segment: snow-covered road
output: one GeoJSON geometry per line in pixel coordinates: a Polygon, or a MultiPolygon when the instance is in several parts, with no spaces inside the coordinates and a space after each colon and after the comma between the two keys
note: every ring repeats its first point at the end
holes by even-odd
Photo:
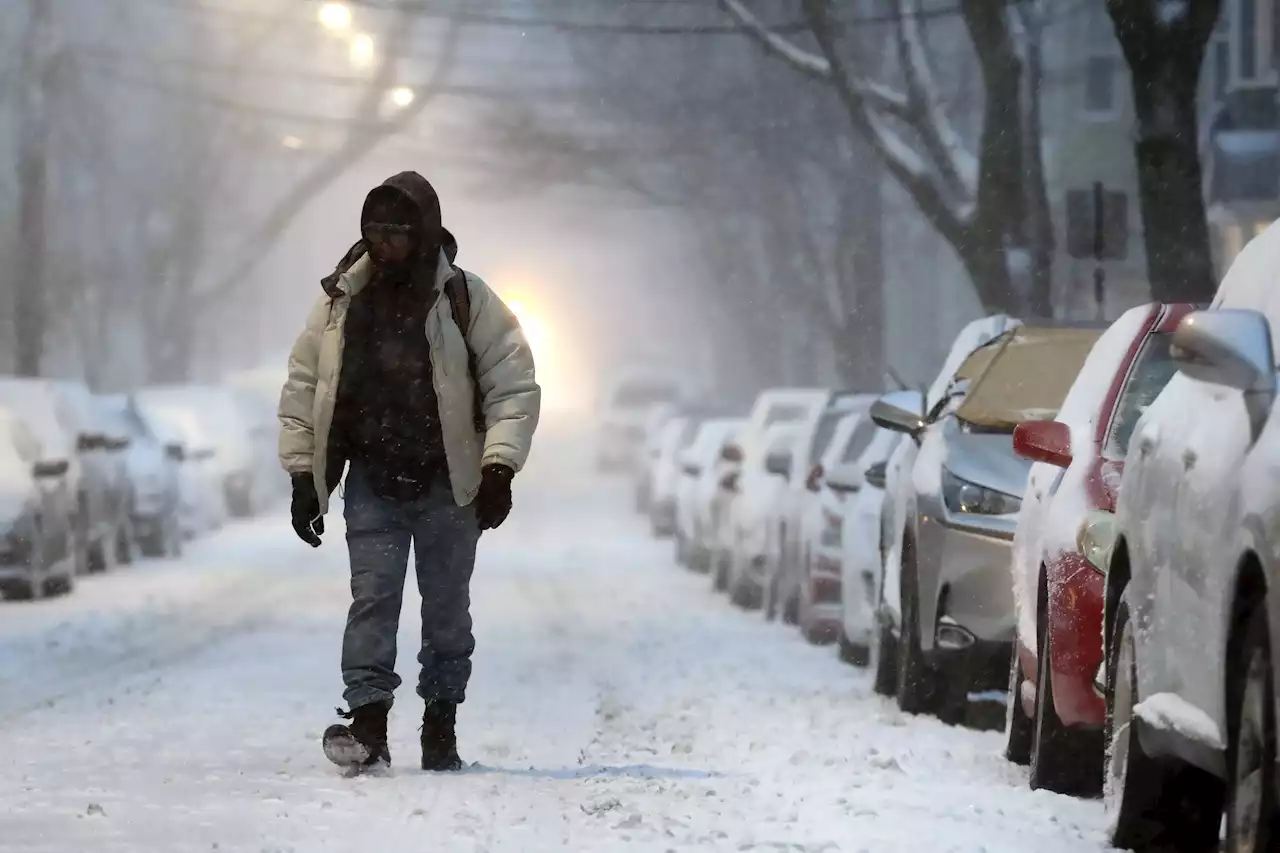
{"type": "MultiPolygon", "coordinates": [[[[649,541],[620,488],[592,480],[545,453],[541,465],[519,480],[513,520],[483,541],[473,589],[478,648],[469,700],[460,710],[460,746],[474,768],[458,776],[431,776],[416,770],[419,702],[407,687],[392,717],[393,772],[389,777],[344,779],[322,756],[318,740],[342,694],[337,662],[348,591],[339,522],[316,553],[295,541],[283,516],[234,526],[198,544],[180,563],[146,565],[87,580],[68,599],[0,606],[0,851],[175,853],[182,851],[664,851],[673,850],[1093,852],[1104,848],[1102,806],[1027,789],[1025,772],[1002,761],[1002,735],[967,731],[905,716],[871,693],[867,675],[840,664],[830,650],[807,647],[792,630],[734,610],[701,579],[676,569],[667,545],[649,541]]],[[[414,593],[407,594],[400,670],[412,686],[417,607],[414,593]]]]}

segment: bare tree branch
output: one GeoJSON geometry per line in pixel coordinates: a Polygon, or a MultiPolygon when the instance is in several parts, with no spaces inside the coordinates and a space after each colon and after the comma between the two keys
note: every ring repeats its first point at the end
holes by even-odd
{"type": "Polygon", "coordinates": [[[416,91],[414,101],[386,120],[377,118],[386,93],[394,80],[399,51],[408,38],[416,16],[410,11],[402,11],[392,25],[392,35],[383,62],[355,112],[357,119],[342,145],[313,165],[269,211],[262,220],[241,243],[244,248],[239,258],[204,296],[204,300],[215,299],[241,284],[265,256],[263,248],[278,239],[308,204],[385,139],[409,125],[434,99],[451,71],[457,51],[461,24],[456,17],[450,19],[438,59],[421,90],[416,91]]]}

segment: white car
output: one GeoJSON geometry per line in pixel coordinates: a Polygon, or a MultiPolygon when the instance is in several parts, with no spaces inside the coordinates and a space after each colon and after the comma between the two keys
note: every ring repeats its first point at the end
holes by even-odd
{"type": "MultiPolygon", "coordinates": [[[[878,395],[845,392],[831,394],[826,406],[814,412],[800,425],[801,433],[783,494],[777,506],[777,513],[769,520],[779,544],[777,560],[768,566],[764,592],[765,617],[772,620],[780,613],[788,623],[795,624],[800,621],[801,600],[807,595],[812,602],[814,590],[801,589],[809,576],[805,559],[805,523],[811,520],[823,496],[819,485],[822,477],[823,463],[833,446],[841,424],[850,416],[865,413],[878,395]]],[[[803,626],[806,636],[821,642],[823,632],[818,624],[810,623],[803,626]]],[[[846,432],[839,435],[841,444],[849,438],[846,432]]],[[[830,594],[825,588],[820,592],[830,594]]]]}
{"type": "MultiPolygon", "coordinates": [[[[873,685],[876,692],[889,696],[895,695],[897,688],[897,649],[894,614],[900,613],[902,554],[909,498],[913,491],[911,477],[920,448],[916,441],[907,438],[898,442],[886,465],[886,475],[880,534],[882,565],[879,587],[881,595],[876,607],[876,624],[871,652],[872,665],[875,672],[873,685]]],[[[955,373],[974,351],[1021,323],[1006,315],[993,315],[970,322],[958,333],[940,370],[925,394],[921,414],[924,421],[938,414],[947,402],[947,392],[955,373]]],[[[918,396],[904,390],[896,395],[906,406],[919,401],[918,396]]]]}
{"type": "Polygon", "coordinates": [[[648,514],[650,507],[656,470],[660,460],[661,448],[665,427],[680,411],[673,405],[659,404],[650,408],[644,422],[643,436],[633,475],[633,504],[637,513],[648,514]]]}
{"type": "Polygon", "coordinates": [[[745,423],[742,419],[721,418],[703,421],[690,445],[682,451],[679,458],[680,476],[677,482],[675,503],[676,513],[676,555],[678,563],[696,571],[706,571],[710,569],[718,521],[716,500],[721,491],[719,485],[728,464],[722,457],[724,447],[732,441],[745,423]]]}
{"type": "Polygon", "coordinates": [[[776,528],[768,524],[785,497],[789,472],[802,434],[800,424],[793,422],[782,422],[767,427],[759,439],[748,446],[741,468],[731,516],[732,544],[728,590],[730,600],[737,606],[747,609],[758,609],[762,604],[768,566],[778,559],[780,545],[776,528]]]}
{"type": "Polygon", "coordinates": [[[127,512],[120,489],[122,478],[117,470],[119,463],[112,455],[86,388],[71,382],[40,379],[6,377],[0,380],[0,403],[14,410],[35,433],[48,460],[64,459],[68,461],[67,481],[76,501],[76,563],[78,572],[102,571],[116,564],[121,556],[131,557],[127,512]]]}
{"type": "MultiPolygon", "coordinates": [[[[742,467],[748,454],[757,455],[763,460],[765,450],[759,446],[764,440],[765,431],[771,426],[784,423],[800,425],[824,408],[830,397],[829,390],[816,388],[779,388],[763,391],[757,398],[735,443],[726,447],[724,453],[725,461],[739,468],[732,477],[723,477],[726,518],[717,552],[713,559],[713,576],[716,589],[726,589],[732,569],[732,556],[736,548],[737,531],[743,528],[743,523],[737,519],[737,508],[742,502],[739,497],[754,478],[765,476],[764,470],[748,472],[742,467]]],[[[753,593],[746,591],[747,598],[761,598],[762,588],[753,593]]]]}
{"type": "Polygon", "coordinates": [[[7,598],[26,599],[71,592],[76,571],[75,506],[74,496],[65,477],[70,464],[65,457],[48,458],[35,434],[16,413],[0,407],[0,595],[7,598]]]}
{"type": "Polygon", "coordinates": [[[876,625],[876,607],[879,600],[881,579],[880,516],[884,499],[884,474],[887,460],[903,437],[876,427],[868,416],[857,420],[856,431],[862,435],[851,435],[838,461],[829,464],[823,477],[824,501],[820,507],[821,519],[815,519],[808,538],[813,545],[808,558],[811,574],[821,577],[839,577],[838,608],[828,608],[827,616],[836,622],[836,638],[841,658],[851,664],[865,666],[869,662],[870,648],[876,625]]]}
{"type": "Polygon", "coordinates": [[[618,376],[606,387],[602,396],[598,416],[598,435],[596,452],[597,468],[602,471],[615,471],[635,474],[640,464],[650,413],[657,406],[676,407],[692,399],[689,381],[677,375],[652,371],[635,371],[618,376]]]}
{"type": "Polygon", "coordinates": [[[174,386],[151,386],[135,393],[135,400],[149,422],[165,424],[163,432],[180,434],[188,457],[197,464],[224,505],[224,514],[233,517],[249,517],[258,510],[256,479],[266,473],[257,469],[264,464],[253,433],[253,425],[245,416],[229,390],[213,386],[174,386]]]}
{"type": "Polygon", "coordinates": [[[180,444],[163,442],[140,416],[129,397],[121,395],[98,397],[109,438],[128,442],[124,455],[124,463],[129,482],[129,510],[133,534],[143,555],[150,557],[179,557],[182,550],[184,501],[181,482],[182,448],[180,444]]]}
{"type": "Polygon", "coordinates": [[[1225,851],[1277,849],[1277,766],[1276,661],[1280,659],[1280,595],[1272,591],[1280,574],[1280,408],[1277,401],[1276,350],[1280,335],[1280,227],[1272,226],[1245,246],[1226,273],[1210,309],[1185,316],[1173,337],[1170,351],[1180,369],[1138,421],[1130,439],[1118,493],[1114,529],[1095,528],[1080,537],[1095,564],[1105,566],[1105,688],[1108,745],[1104,787],[1114,845],[1142,849],[1164,842],[1180,849],[1217,849],[1225,811],[1225,851]]]}
{"type": "Polygon", "coordinates": [[[658,455],[653,464],[652,483],[649,505],[650,532],[657,538],[667,538],[674,536],[677,528],[677,491],[683,475],[679,458],[698,433],[701,421],[696,417],[677,416],[666,423],[661,431],[658,455]]]}

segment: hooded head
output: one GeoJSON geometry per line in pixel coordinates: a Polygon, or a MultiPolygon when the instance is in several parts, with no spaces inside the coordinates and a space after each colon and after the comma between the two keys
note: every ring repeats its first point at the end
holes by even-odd
{"type": "Polygon", "coordinates": [[[369,247],[370,256],[375,266],[386,271],[411,269],[425,263],[432,271],[446,235],[442,225],[439,199],[431,184],[417,172],[407,171],[391,177],[367,195],[361,214],[361,233],[369,247]],[[377,239],[381,236],[394,239],[377,239]]]}

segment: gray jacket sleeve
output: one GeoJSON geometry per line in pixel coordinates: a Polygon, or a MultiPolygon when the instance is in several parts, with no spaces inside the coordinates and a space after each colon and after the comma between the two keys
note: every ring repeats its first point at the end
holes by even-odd
{"type": "Polygon", "coordinates": [[[321,298],[309,313],[305,327],[290,352],[287,378],[282,390],[277,416],[281,426],[278,447],[279,458],[283,468],[290,473],[312,472],[315,448],[314,419],[320,343],[327,321],[329,310],[329,299],[321,298]]]}
{"type": "Polygon", "coordinates": [[[480,278],[468,273],[467,282],[471,305],[470,326],[467,337],[476,358],[477,377],[482,398],[486,431],[481,464],[501,463],[519,472],[526,461],[540,416],[541,390],[536,381],[533,355],[517,318],[480,278]]]}

